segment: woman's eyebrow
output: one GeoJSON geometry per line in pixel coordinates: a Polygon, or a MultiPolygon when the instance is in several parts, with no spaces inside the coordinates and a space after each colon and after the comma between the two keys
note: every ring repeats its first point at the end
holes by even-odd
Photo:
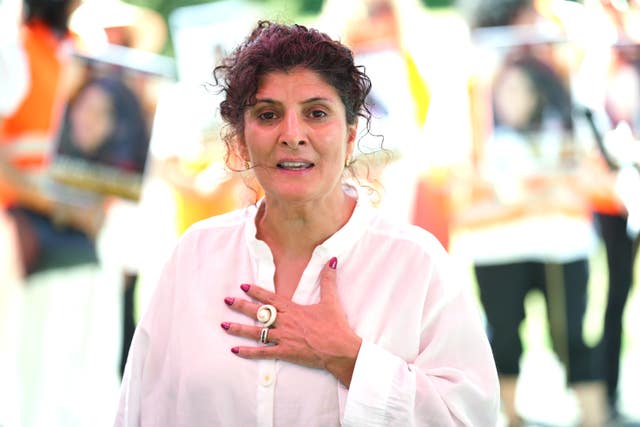
{"type": "Polygon", "coordinates": [[[275,104],[279,103],[275,100],[270,98],[256,98],[256,104],[275,104]]]}
{"type": "MultiPolygon", "coordinates": [[[[322,97],[312,97],[300,102],[303,104],[307,104],[317,102],[332,102],[334,101],[330,98],[322,97]]],[[[256,104],[280,104],[280,102],[275,100],[271,98],[256,98],[256,104]]]]}
{"type": "Polygon", "coordinates": [[[303,105],[304,104],[319,102],[333,102],[333,100],[329,98],[323,97],[313,97],[303,101],[303,105]]]}

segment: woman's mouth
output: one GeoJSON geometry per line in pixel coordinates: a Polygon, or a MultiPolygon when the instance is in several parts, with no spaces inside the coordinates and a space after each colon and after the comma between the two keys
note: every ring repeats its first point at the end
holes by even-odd
{"type": "Polygon", "coordinates": [[[298,161],[283,161],[276,164],[279,169],[292,170],[296,171],[297,170],[303,170],[308,169],[314,166],[314,163],[310,162],[298,161]]]}

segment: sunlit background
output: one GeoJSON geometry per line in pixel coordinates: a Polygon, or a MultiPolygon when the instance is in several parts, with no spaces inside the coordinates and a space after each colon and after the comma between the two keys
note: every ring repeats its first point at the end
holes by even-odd
{"type": "MultiPolygon", "coordinates": [[[[204,83],[212,83],[212,69],[221,56],[243,39],[258,19],[271,19],[315,27],[340,39],[353,49],[357,63],[363,65],[374,83],[369,105],[375,117],[370,136],[363,133],[355,163],[359,178],[377,188],[377,207],[402,220],[418,224],[435,234],[467,274],[469,288],[477,295],[473,264],[480,253],[500,253],[503,242],[510,244],[519,237],[505,228],[500,238],[487,247],[473,210],[482,190],[475,185],[484,168],[483,151],[495,125],[488,85],[506,46],[534,43],[553,45],[554,64],[562,68],[575,103],[600,111],[606,110],[601,94],[602,62],[617,34],[603,3],[616,8],[626,21],[626,44],[640,43],[640,7],[633,2],[598,1],[570,2],[546,0],[531,1],[521,25],[538,33],[481,32],[478,28],[502,24],[499,11],[518,1],[446,0],[246,0],[193,1],[185,0],[85,0],[72,16],[69,25],[85,42],[86,54],[146,73],[146,78],[136,80],[145,102],[150,138],[146,168],[130,197],[110,194],[109,207],[96,237],[99,262],[54,268],[25,277],[20,270],[15,249],[16,234],[2,207],[0,217],[0,426],[112,426],[118,396],[122,360],[132,326],[144,312],[163,262],[182,232],[195,221],[247,205],[260,193],[247,185],[245,178],[224,168],[224,147],[219,138],[218,94],[204,83]]],[[[582,416],[574,394],[566,384],[563,364],[553,352],[544,297],[537,291],[526,296],[526,318],[520,328],[524,349],[515,405],[530,425],[576,426],[582,416]]],[[[637,284],[640,268],[636,259],[634,282],[624,309],[618,425],[640,425],[640,331],[640,297],[637,284]]],[[[590,267],[584,334],[589,345],[597,346],[602,336],[608,288],[606,251],[596,224],[592,223],[593,242],[587,254],[590,267]]],[[[583,118],[577,120],[571,173],[578,185],[563,197],[581,196],[589,202],[589,190],[599,186],[591,169],[583,168],[600,148],[583,118]]],[[[1,38],[19,15],[20,0],[0,0],[1,38]]],[[[510,181],[495,189],[502,201],[522,198],[523,189],[510,181]]],[[[565,247],[586,236],[543,234],[538,239],[565,247]]],[[[618,92],[640,106],[640,88],[626,82],[618,92]]],[[[637,144],[640,130],[640,107],[636,107],[627,139],[637,144]]],[[[621,163],[630,163],[639,149],[616,148],[613,153],[621,163]]],[[[508,110],[513,113],[519,107],[516,92],[508,92],[508,110]]],[[[606,136],[623,132],[613,124],[601,132],[606,136]]],[[[614,173],[600,167],[599,172],[615,181],[614,173]]],[[[640,71],[640,54],[633,60],[640,71]]]]}

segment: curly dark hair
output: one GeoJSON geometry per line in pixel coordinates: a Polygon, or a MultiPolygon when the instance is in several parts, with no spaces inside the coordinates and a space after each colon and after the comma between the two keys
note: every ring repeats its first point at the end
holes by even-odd
{"type": "Polygon", "coordinates": [[[247,107],[255,105],[255,96],[260,82],[266,74],[276,71],[288,71],[296,67],[303,67],[315,72],[326,82],[336,89],[346,110],[346,120],[349,125],[355,124],[359,115],[366,120],[366,129],[370,128],[371,113],[364,102],[371,89],[371,83],[362,66],[355,66],[352,51],[340,42],[332,39],[325,33],[296,24],[287,25],[261,20],[245,40],[213,70],[215,83],[225,95],[224,99],[220,104],[221,116],[228,126],[223,138],[228,147],[244,129],[244,113],[247,107]]]}

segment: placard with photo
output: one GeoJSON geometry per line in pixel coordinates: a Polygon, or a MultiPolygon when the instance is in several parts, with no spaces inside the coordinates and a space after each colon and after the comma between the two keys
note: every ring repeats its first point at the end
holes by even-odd
{"type": "Polygon", "coordinates": [[[578,50],[572,42],[561,37],[551,37],[526,28],[496,27],[479,31],[475,38],[477,47],[475,63],[480,65],[474,81],[472,117],[477,161],[484,164],[491,162],[493,167],[502,167],[529,168],[532,173],[570,168],[576,164],[578,152],[576,133],[576,119],[571,80],[578,62],[578,50]],[[523,164],[517,165],[518,159],[522,160],[523,164]]]}
{"type": "Polygon", "coordinates": [[[165,86],[173,81],[172,61],[165,57],[118,46],[112,46],[97,56],[74,55],[78,79],[69,96],[60,126],[49,173],[55,181],[94,192],[135,200],[140,197],[140,190],[147,166],[151,128],[159,94],[165,86]]]}

